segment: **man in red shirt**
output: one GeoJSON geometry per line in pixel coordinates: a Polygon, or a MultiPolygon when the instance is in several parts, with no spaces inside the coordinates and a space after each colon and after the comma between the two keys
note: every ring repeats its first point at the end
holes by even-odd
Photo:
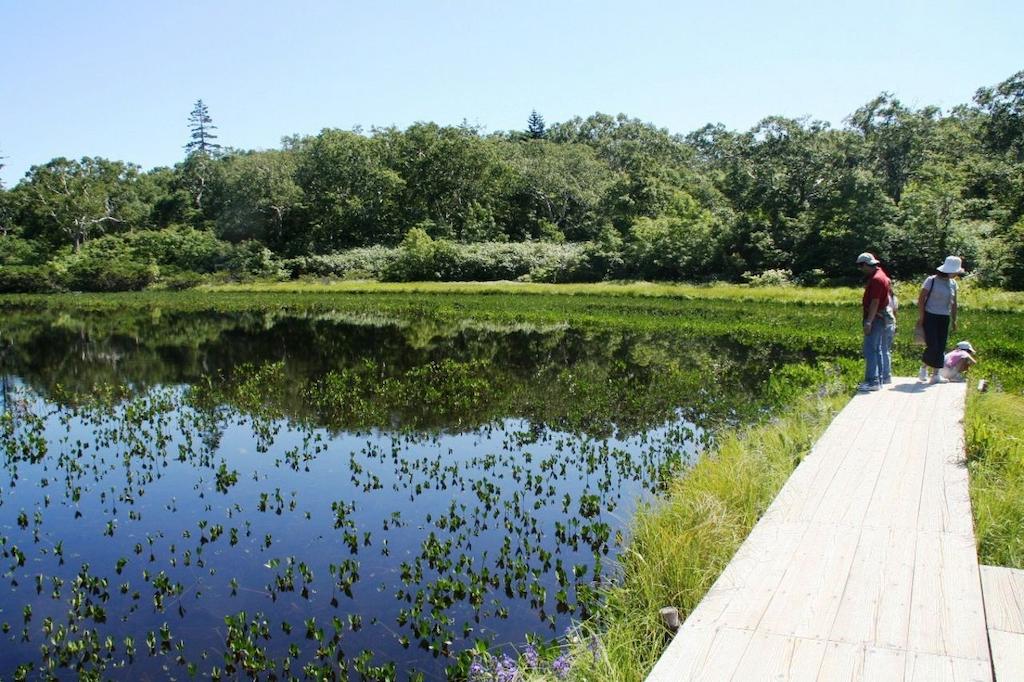
{"type": "Polygon", "coordinates": [[[891,294],[891,282],[884,272],[879,266],[880,262],[871,253],[865,252],[857,257],[856,264],[867,279],[862,301],[863,315],[863,353],[866,363],[864,380],[858,387],[859,392],[877,391],[881,388],[883,357],[883,333],[886,322],[884,318],[891,294]]]}

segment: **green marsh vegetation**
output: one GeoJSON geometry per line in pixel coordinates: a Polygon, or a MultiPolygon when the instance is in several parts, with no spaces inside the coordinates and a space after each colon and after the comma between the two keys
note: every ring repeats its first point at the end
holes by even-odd
{"type": "MultiPolygon", "coordinates": [[[[247,285],[181,292],[148,292],[108,295],[70,294],[42,296],[25,295],[0,297],[0,308],[20,311],[8,322],[8,338],[18,338],[20,320],[43,319],[59,311],[58,324],[69,330],[103,329],[111,311],[117,311],[117,325],[128,334],[144,334],[162,324],[160,333],[200,340],[205,333],[217,335],[216,324],[204,330],[200,322],[228,313],[241,315],[251,324],[272,325],[277,318],[292,315],[307,317],[345,315],[370,322],[397,323],[410,330],[410,335],[427,341],[442,325],[457,326],[468,320],[509,329],[518,324],[541,326],[575,325],[593,329],[627,328],[648,332],[666,332],[699,339],[715,338],[764,347],[768,358],[775,351],[834,355],[854,364],[859,356],[859,339],[847,332],[858,318],[860,291],[856,288],[811,289],[799,287],[704,286],[636,283],[632,284],[538,285],[511,283],[436,283],[390,284],[359,282],[327,285],[247,285]]],[[[1024,385],[1024,358],[1018,338],[1024,299],[1019,293],[981,288],[966,282],[959,338],[970,339],[984,354],[980,372],[1011,392],[1024,385]]],[[[918,285],[907,283],[899,285],[904,314],[898,329],[894,355],[897,372],[909,376],[917,370],[916,350],[911,343],[911,323],[918,285]]]]}
{"type": "Polygon", "coordinates": [[[1019,393],[988,392],[983,393],[971,392],[966,419],[968,466],[970,475],[971,491],[980,562],[986,564],[1024,569],[1024,536],[1021,531],[1024,526],[1024,471],[1024,397],[1019,393]]]}

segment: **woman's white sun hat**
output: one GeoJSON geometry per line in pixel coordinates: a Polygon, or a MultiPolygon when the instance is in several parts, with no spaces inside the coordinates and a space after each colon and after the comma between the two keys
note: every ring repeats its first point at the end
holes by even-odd
{"type": "Polygon", "coordinates": [[[969,341],[961,341],[956,344],[956,349],[964,350],[972,354],[976,354],[975,349],[969,341]]]}
{"type": "Polygon", "coordinates": [[[960,257],[954,256],[947,256],[943,264],[938,267],[936,271],[946,274],[962,274],[964,271],[962,267],[962,261],[960,257]]]}

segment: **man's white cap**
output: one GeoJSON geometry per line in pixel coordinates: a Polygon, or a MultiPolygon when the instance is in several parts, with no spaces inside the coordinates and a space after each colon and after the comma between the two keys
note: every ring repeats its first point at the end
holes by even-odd
{"type": "Polygon", "coordinates": [[[878,265],[879,261],[869,252],[864,252],[859,255],[856,260],[856,264],[865,264],[873,266],[878,265]]]}

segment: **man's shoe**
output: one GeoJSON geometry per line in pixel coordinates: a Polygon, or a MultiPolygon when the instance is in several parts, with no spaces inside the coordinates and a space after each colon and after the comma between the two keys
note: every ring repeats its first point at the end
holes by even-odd
{"type": "Polygon", "coordinates": [[[862,382],[857,386],[857,391],[862,393],[878,391],[880,390],[880,386],[878,383],[870,382],[862,382]]]}
{"type": "Polygon", "coordinates": [[[918,379],[921,381],[928,381],[928,372],[926,367],[922,366],[919,372],[918,379]]]}

